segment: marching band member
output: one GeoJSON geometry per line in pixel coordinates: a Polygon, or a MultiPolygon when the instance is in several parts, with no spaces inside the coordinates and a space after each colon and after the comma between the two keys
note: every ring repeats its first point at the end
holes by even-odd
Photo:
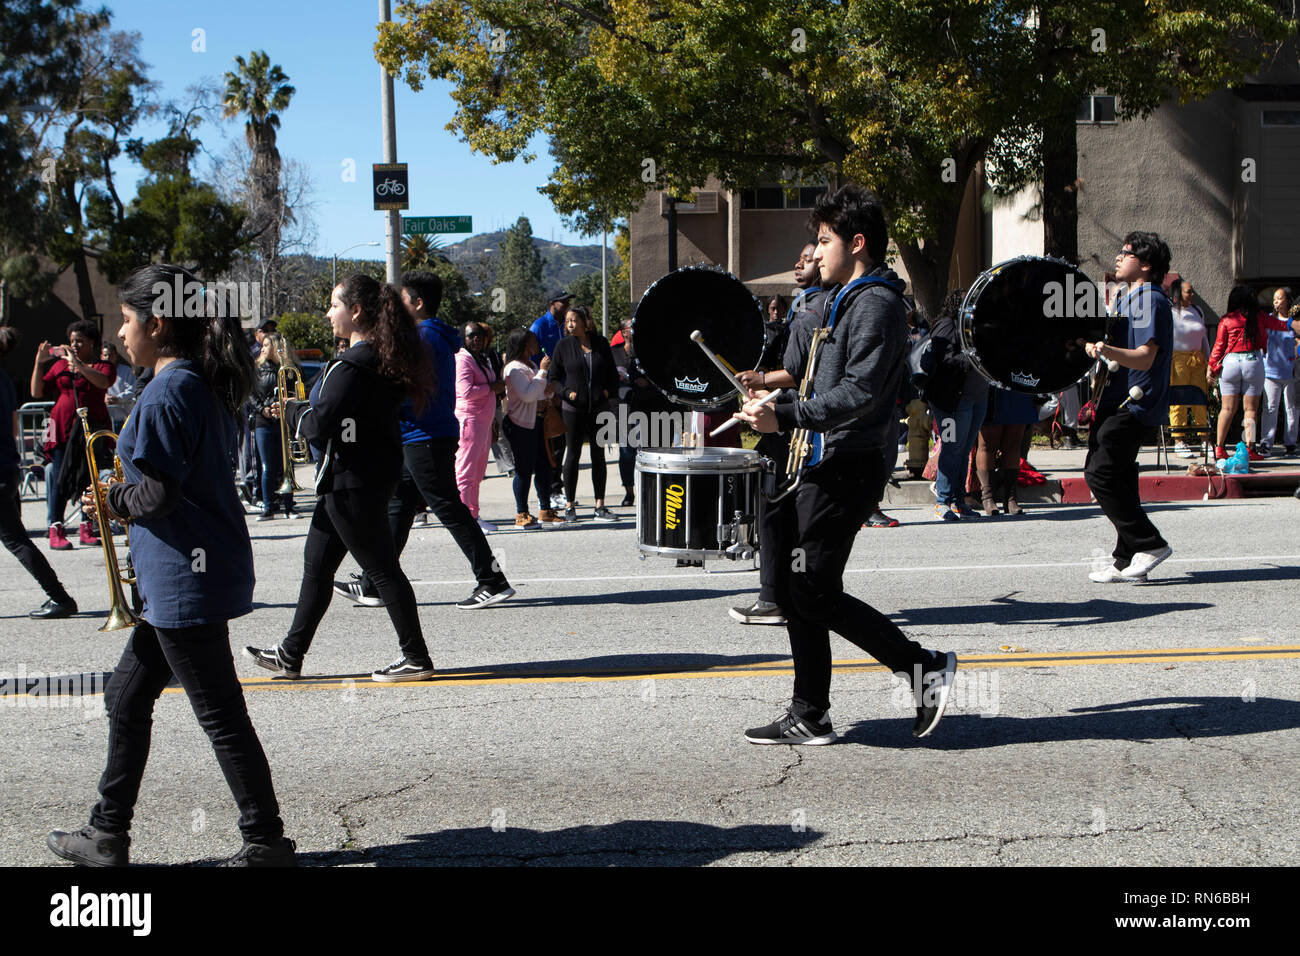
{"type": "Polygon", "coordinates": [[[928,736],[943,715],[957,666],[955,654],[927,650],[908,638],[885,615],[843,591],[843,574],[857,531],[867,519],[887,475],[883,449],[895,443],[895,403],[905,369],[906,307],[897,275],[883,265],[887,239],[883,210],[879,202],[854,186],[818,199],[809,222],[818,229],[815,257],[828,303],[827,315],[834,334],[823,344],[814,378],[815,395],[807,401],[758,404],[766,392],[754,389],[739,416],[761,433],[804,427],[824,433],[825,457],[806,472],[798,488],[777,503],[779,536],[770,553],[778,558],[777,603],[785,612],[795,668],[794,698],[786,713],[769,725],[746,730],[746,739],[755,744],[831,744],[837,737],[828,716],[831,663],[829,632],[833,630],[911,682],[916,702],[915,737],[928,736]]]}
{"type": "Polygon", "coordinates": [[[422,633],[412,586],[402,570],[387,517],[388,506],[402,473],[403,457],[399,415],[405,392],[418,406],[425,398],[431,374],[425,352],[394,288],[358,273],[334,288],[327,316],[336,335],[347,338],[350,346],[322,372],[318,401],[302,417],[299,432],[308,442],[325,450],[316,477],[317,501],[304,549],[304,574],[294,620],[284,642],[266,648],[246,647],[244,652],[260,666],[293,679],[299,678],[303,661],[332,598],[332,576],[350,551],[377,589],[398,634],[402,657],[371,674],[379,682],[424,680],[435,673],[422,633]]]}
{"type": "MultiPolygon", "coordinates": [[[[149,753],[153,704],[175,675],[210,740],[239,809],[243,847],[225,866],[293,866],[296,846],[285,837],[266,757],[249,717],[229,648],[228,620],[251,612],[254,577],[251,547],[241,505],[231,478],[228,452],[235,438],[235,417],[254,381],[251,360],[236,318],[183,318],[182,303],[155,292],[199,281],[176,266],[150,265],[130,275],[121,286],[122,337],[132,364],[154,370],[116,442],[124,481],[111,483],[105,500],[111,518],[134,523],[129,549],[144,607],[104,693],[109,723],[108,755],[89,825],[75,832],[52,831],[46,843],[61,858],[92,866],[127,865],[131,818],[149,753]]],[[[81,500],[89,518],[95,517],[95,497],[89,492],[81,500]]]]}

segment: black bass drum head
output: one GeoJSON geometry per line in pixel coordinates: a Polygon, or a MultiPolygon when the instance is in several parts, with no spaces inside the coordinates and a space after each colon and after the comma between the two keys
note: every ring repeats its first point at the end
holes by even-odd
{"type": "Polygon", "coordinates": [[[693,331],[701,331],[705,343],[738,372],[754,368],[764,344],[762,306],[738,279],[727,272],[707,267],[687,267],[663,276],[646,290],[635,310],[632,331],[636,360],[645,377],[673,402],[694,408],[711,409],[735,399],[735,383],[712,363],[701,348],[690,337],[693,331]]]}
{"type": "Polygon", "coordinates": [[[1106,312],[1100,288],[1076,267],[1064,261],[1042,257],[1025,256],[998,264],[975,280],[961,306],[959,327],[962,347],[976,369],[992,384],[1010,390],[1030,394],[1059,392],[1078,382],[1095,363],[1086,355],[1085,343],[1103,340],[1106,329],[1106,312]]]}

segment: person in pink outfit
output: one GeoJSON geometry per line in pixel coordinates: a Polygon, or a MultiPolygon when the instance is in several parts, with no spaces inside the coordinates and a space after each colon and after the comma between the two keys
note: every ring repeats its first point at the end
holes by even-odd
{"type": "Polygon", "coordinates": [[[455,414],[460,426],[460,438],[456,456],[456,479],[461,499],[484,531],[496,531],[496,527],[481,518],[479,512],[479,489],[485,473],[491,444],[497,397],[505,390],[484,350],[487,342],[486,330],[478,323],[470,322],[463,327],[464,346],[455,356],[456,365],[455,414]]]}

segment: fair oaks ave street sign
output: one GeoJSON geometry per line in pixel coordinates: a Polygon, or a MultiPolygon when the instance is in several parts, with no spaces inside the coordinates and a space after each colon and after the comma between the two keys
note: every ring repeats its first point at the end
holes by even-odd
{"type": "Polygon", "coordinates": [[[402,224],[402,235],[430,234],[465,233],[472,233],[472,216],[435,216],[433,217],[404,217],[402,224]]]}

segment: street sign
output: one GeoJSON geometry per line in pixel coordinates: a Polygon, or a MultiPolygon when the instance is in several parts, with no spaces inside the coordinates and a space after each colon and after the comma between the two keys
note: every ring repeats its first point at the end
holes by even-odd
{"type": "Polygon", "coordinates": [[[403,217],[402,235],[461,233],[472,233],[472,216],[436,216],[434,217],[403,217]]]}
{"type": "Polygon", "coordinates": [[[409,208],[408,182],[407,164],[400,163],[372,164],[372,171],[374,207],[375,211],[388,210],[403,210],[409,208]]]}

